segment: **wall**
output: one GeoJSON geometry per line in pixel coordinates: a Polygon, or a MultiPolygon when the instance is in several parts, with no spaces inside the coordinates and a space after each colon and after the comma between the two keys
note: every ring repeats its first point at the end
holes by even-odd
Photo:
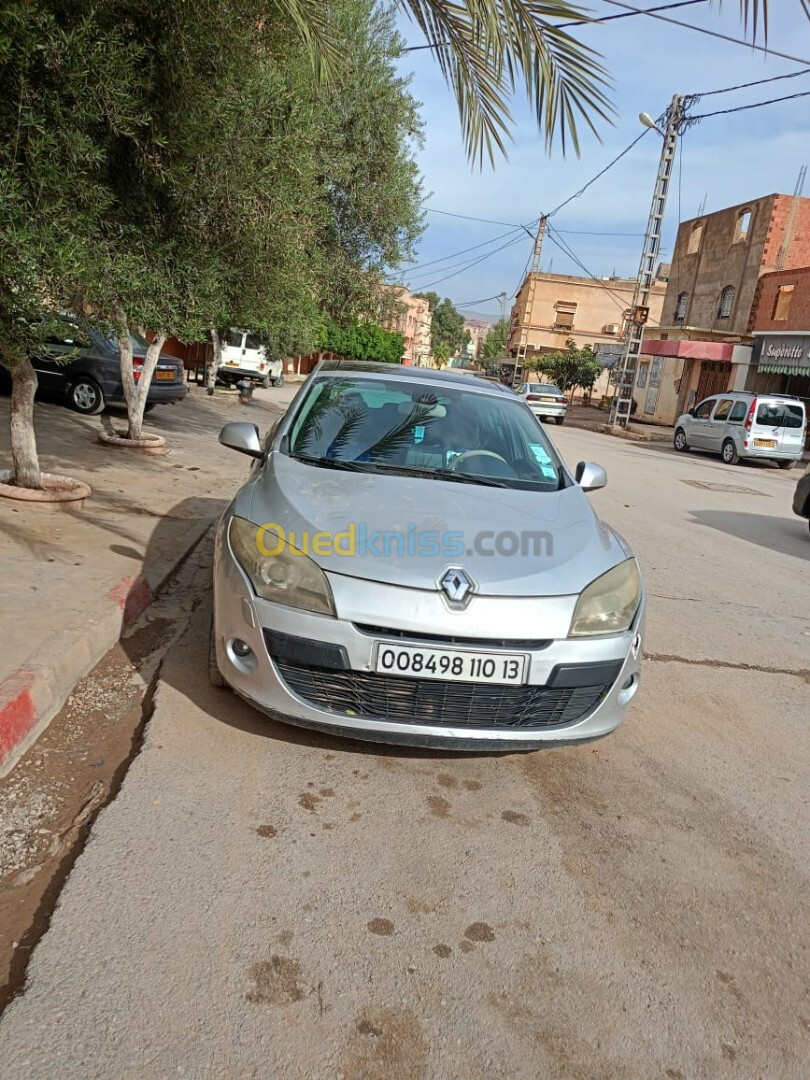
{"type": "MultiPolygon", "coordinates": [[[[580,348],[588,345],[616,343],[624,339],[624,311],[631,307],[636,279],[610,279],[602,282],[578,276],[541,273],[526,277],[513,307],[510,325],[509,352],[514,355],[520,342],[522,327],[528,323],[527,352],[565,350],[567,338],[572,337],[580,348]],[[554,329],[557,316],[555,306],[558,301],[576,303],[577,308],[572,329],[554,329]],[[605,334],[604,326],[618,323],[619,329],[616,334],[605,334]]],[[[650,300],[649,327],[658,327],[666,288],[664,282],[657,282],[650,300]]]]}
{"type": "Polygon", "coordinates": [[[807,265],[796,270],[787,270],[765,274],[759,279],[749,324],[749,331],[764,331],[783,332],[810,331],[810,258],[807,265]],[[781,286],[791,284],[795,286],[787,319],[777,320],[773,318],[776,300],[781,286]]]}
{"type": "Polygon", "coordinates": [[[748,334],[760,276],[775,269],[784,243],[784,264],[786,268],[810,265],[810,199],[773,194],[683,222],[679,228],[662,315],[662,324],[667,327],[681,325],[735,336],[748,334]],[[723,288],[732,285],[736,291],[730,317],[720,317],[719,312],[723,288]],[[735,232],[740,213],[751,210],[751,219],[745,240],[735,241],[735,232]],[[689,295],[684,320],[676,321],[677,296],[684,292],[689,295]],[[703,225],[699,248],[690,254],[689,247],[695,228],[703,225]]]}

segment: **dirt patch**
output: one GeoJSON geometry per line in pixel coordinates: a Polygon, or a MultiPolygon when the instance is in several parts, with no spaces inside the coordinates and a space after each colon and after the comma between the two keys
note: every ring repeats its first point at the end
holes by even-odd
{"type": "Polygon", "coordinates": [[[253,1004],[269,1004],[279,1006],[286,1006],[302,1000],[307,994],[299,982],[301,975],[300,966],[295,960],[278,955],[272,955],[269,960],[255,963],[250,970],[250,975],[254,982],[254,988],[247,995],[247,1000],[253,1004]]]}
{"type": "Polygon", "coordinates": [[[318,805],[321,801],[319,797],[308,792],[304,792],[299,795],[298,803],[301,807],[306,810],[314,813],[318,805]]]}
{"type": "Polygon", "coordinates": [[[433,946],[433,952],[441,958],[447,958],[452,955],[452,947],[448,946],[449,945],[439,943],[433,946]]]}
{"type": "Polygon", "coordinates": [[[527,826],[530,824],[530,820],[528,816],[522,813],[509,810],[504,810],[501,815],[503,821],[520,826],[527,826]]]}
{"type": "Polygon", "coordinates": [[[381,936],[390,936],[394,934],[395,928],[393,922],[384,918],[373,918],[368,922],[367,927],[371,933],[381,936]]]}
{"type": "Polygon", "coordinates": [[[448,816],[452,805],[442,796],[427,796],[427,803],[431,814],[436,817],[444,818],[448,816]]]}
{"type": "Polygon", "coordinates": [[[484,922],[475,922],[467,927],[464,933],[465,938],[474,942],[489,942],[495,940],[495,933],[491,926],[484,922]]]}
{"type": "Polygon", "coordinates": [[[438,774],[437,780],[438,784],[443,787],[452,789],[458,787],[458,780],[453,776],[446,773],[438,774]]]}
{"type": "Polygon", "coordinates": [[[356,1017],[345,1060],[337,1072],[350,1080],[421,1080],[426,1076],[428,1046],[418,1020],[411,1010],[404,1008],[369,1006],[361,1011],[356,1017]]]}
{"type": "Polygon", "coordinates": [[[276,836],[278,832],[277,828],[269,823],[264,825],[260,826],[255,830],[258,835],[263,838],[272,838],[276,836]]]}

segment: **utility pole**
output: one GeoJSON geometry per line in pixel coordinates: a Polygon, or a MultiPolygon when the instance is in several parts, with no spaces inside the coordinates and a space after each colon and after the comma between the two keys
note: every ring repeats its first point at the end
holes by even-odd
{"type": "Polygon", "coordinates": [[[518,369],[524,367],[528,343],[528,335],[536,284],[536,275],[540,270],[543,240],[547,225],[547,216],[543,215],[539,219],[528,280],[527,300],[524,309],[521,330],[512,376],[512,387],[516,382],[518,369]]]}
{"type": "Polygon", "coordinates": [[[642,350],[643,333],[649,310],[649,298],[655,278],[655,263],[660,254],[662,226],[680,130],[684,117],[684,96],[675,94],[665,115],[666,129],[662,130],[645,114],[641,114],[641,122],[656,129],[663,138],[663,144],[658,171],[631,308],[626,330],[625,349],[611,408],[611,424],[626,427],[629,419],[638,360],[642,350]]]}

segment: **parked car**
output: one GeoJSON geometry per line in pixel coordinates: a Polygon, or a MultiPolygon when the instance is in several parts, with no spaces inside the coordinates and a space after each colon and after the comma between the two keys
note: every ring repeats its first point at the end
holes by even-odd
{"type": "Polygon", "coordinates": [[[808,519],[808,524],[810,527],[810,465],[809,463],[803,474],[800,478],[797,484],[793,499],[793,511],[797,515],[808,519]]]}
{"type": "MultiPolygon", "coordinates": [[[[64,399],[75,410],[86,415],[97,415],[108,405],[125,405],[125,398],[120,372],[120,352],[114,335],[106,336],[97,329],[87,329],[67,316],[60,320],[64,330],[47,339],[43,352],[30,358],[37,375],[40,392],[64,399]]],[[[172,356],[161,354],[148,391],[146,409],[151,410],[155,405],[182,401],[188,393],[182,360],[172,356]]],[[[140,377],[149,343],[137,334],[132,334],[133,368],[136,381],[140,377]]]]}
{"type": "Polygon", "coordinates": [[[549,420],[553,419],[557,425],[563,425],[566,416],[569,400],[557,386],[551,384],[533,382],[521,384],[517,390],[518,395],[524,400],[533,413],[541,419],[549,420]]]}
{"type": "Polygon", "coordinates": [[[222,362],[217,374],[217,380],[226,385],[235,385],[246,378],[266,388],[272,386],[279,387],[283,385],[283,365],[281,360],[271,360],[267,357],[265,348],[262,344],[259,335],[240,329],[230,329],[225,336],[222,345],[222,362]]]}
{"type": "Polygon", "coordinates": [[[678,451],[697,449],[719,453],[726,464],[735,464],[745,459],[774,460],[782,469],[791,469],[802,456],[804,448],[806,419],[804,403],[798,398],[785,395],[772,395],[732,391],[708,397],[677,419],[673,442],[678,451]]]}
{"type": "Polygon", "coordinates": [[[318,366],[262,444],[255,424],[227,423],[219,441],[254,458],[252,474],[223,514],[216,539],[209,666],[213,683],[230,687],[261,711],[293,724],[368,740],[460,749],[519,749],[589,740],[614,731],[639,686],[645,598],[639,568],[627,543],[596,515],[585,494],[607,483],[603,468],[584,462],[569,471],[538,421],[509,390],[449,372],[381,364],[330,361],[318,366]]]}

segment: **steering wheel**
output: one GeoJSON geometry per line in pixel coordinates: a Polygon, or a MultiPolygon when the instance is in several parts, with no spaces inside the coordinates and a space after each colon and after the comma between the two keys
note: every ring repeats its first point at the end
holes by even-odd
{"type": "Polygon", "coordinates": [[[453,459],[450,467],[452,471],[456,471],[459,465],[475,457],[484,457],[494,459],[511,469],[509,463],[500,455],[492,451],[486,450],[478,450],[474,449],[463,452],[453,459]]]}

